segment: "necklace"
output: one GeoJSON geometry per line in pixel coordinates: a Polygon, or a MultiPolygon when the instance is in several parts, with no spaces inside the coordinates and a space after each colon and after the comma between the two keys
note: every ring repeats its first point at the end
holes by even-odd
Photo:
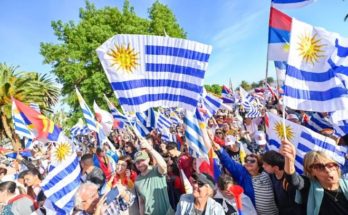
{"type": "Polygon", "coordinates": [[[335,195],[331,194],[330,191],[326,190],[325,191],[328,196],[330,196],[330,198],[331,198],[335,201],[333,202],[338,202],[338,198],[337,198],[340,192],[339,193],[340,189],[337,190],[335,195]]]}

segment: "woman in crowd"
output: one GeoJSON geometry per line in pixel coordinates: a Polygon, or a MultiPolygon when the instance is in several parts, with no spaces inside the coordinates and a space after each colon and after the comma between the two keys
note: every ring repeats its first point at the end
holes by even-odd
{"type": "Polygon", "coordinates": [[[36,199],[38,195],[41,190],[40,184],[41,182],[41,176],[38,170],[36,169],[31,169],[27,171],[26,170],[24,177],[24,181],[25,185],[27,188],[27,194],[33,198],[34,199],[36,199]]]}
{"type": "Polygon", "coordinates": [[[132,143],[134,142],[129,141],[125,143],[124,148],[125,155],[127,155],[131,157],[133,160],[134,158],[134,156],[137,151],[137,150],[134,144],[132,143]]]}
{"type": "Polygon", "coordinates": [[[245,157],[245,164],[244,166],[237,162],[233,160],[223,148],[217,143],[213,142],[213,147],[220,160],[223,167],[226,168],[238,184],[244,188],[245,194],[249,196],[256,207],[257,213],[260,215],[278,215],[278,210],[275,203],[274,194],[272,187],[272,183],[268,174],[262,171],[262,161],[260,156],[254,154],[250,154],[245,157]]]}
{"type": "Polygon", "coordinates": [[[4,205],[0,211],[0,215],[19,215],[30,214],[35,211],[34,199],[29,196],[25,194],[16,194],[16,183],[11,181],[6,181],[8,182],[4,182],[0,183],[0,203],[4,205]]]}
{"type": "Polygon", "coordinates": [[[113,185],[117,184],[119,182],[130,190],[132,190],[134,187],[134,183],[136,179],[137,175],[135,171],[134,171],[130,168],[130,164],[128,164],[128,160],[126,156],[122,156],[124,157],[120,157],[118,162],[116,166],[116,174],[113,180],[113,185]]]}
{"type": "Polygon", "coordinates": [[[223,209],[221,205],[212,198],[214,193],[214,179],[209,175],[204,173],[194,174],[192,182],[193,188],[193,194],[186,194],[182,195],[176,209],[176,215],[196,214],[209,215],[221,215],[225,214],[223,209]]]}
{"type": "Polygon", "coordinates": [[[307,214],[316,215],[332,215],[330,214],[341,215],[348,214],[348,180],[341,179],[341,171],[337,162],[324,152],[316,151],[312,151],[306,154],[304,158],[304,176],[296,174],[295,169],[295,164],[296,150],[293,144],[287,140],[283,140],[280,152],[282,153],[285,158],[285,163],[284,170],[286,174],[286,178],[289,183],[296,187],[299,192],[295,194],[297,203],[302,203],[306,205],[307,214]]]}

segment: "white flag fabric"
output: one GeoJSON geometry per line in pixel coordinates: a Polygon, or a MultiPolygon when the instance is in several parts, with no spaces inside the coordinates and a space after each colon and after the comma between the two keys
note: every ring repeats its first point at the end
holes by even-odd
{"type": "Polygon", "coordinates": [[[127,111],[142,112],[152,107],[182,107],[193,112],[197,105],[198,100],[202,92],[204,75],[208,65],[208,61],[212,48],[211,46],[192,41],[182,39],[166,37],[143,35],[116,35],[108,40],[97,49],[98,56],[115,94],[121,106],[127,111]]]}

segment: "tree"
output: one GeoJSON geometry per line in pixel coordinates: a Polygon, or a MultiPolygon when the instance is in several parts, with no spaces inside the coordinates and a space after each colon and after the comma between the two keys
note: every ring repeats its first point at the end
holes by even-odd
{"type": "Polygon", "coordinates": [[[243,80],[240,85],[241,87],[247,91],[251,90],[252,88],[250,84],[246,81],[243,80]]]}
{"type": "Polygon", "coordinates": [[[18,67],[9,66],[0,63],[0,113],[1,117],[0,128],[0,135],[2,139],[6,137],[10,139],[14,145],[16,141],[13,128],[11,111],[12,104],[11,97],[24,102],[29,103],[33,102],[39,105],[41,110],[47,112],[51,111],[51,108],[58,100],[60,90],[55,85],[52,80],[49,76],[44,74],[42,75],[33,72],[29,73],[19,72],[16,71],[18,67]]]}
{"type": "Polygon", "coordinates": [[[216,84],[211,84],[213,85],[204,85],[204,89],[205,88],[207,92],[210,92],[216,95],[220,96],[222,91],[222,87],[220,85],[216,84]]]}
{"type": "Polygon", "coordinates": [[[182,37],[186,37],[185,33],[176,22],[175,17],[167,7],[156,1],[149,11],[150,15],[150,20],[139,17],[135,14],[133,7],[131,7],[128,0],[124,2],[123,10],[121,11],[114,7],[107,7],[100,9],[96,9],[94,5],[87,1],[85,9],[80,9],[80,20],[77,24],[71,21],[64,24],[61,20],[52,22],[52,27],[59,42],[58,44],[50,43],[41,43],[41,53],[44,58],[44,63],[51,64],[53,68],[53,72],[57,77],[59,82],[63,84],[62,93],[66,97],[65,101],[72,109],[72,115],[69,124],[77,121],[78,117],[82,117],[81,112],[74,89],[76,85],[87,103],[91,107],[94,99],[102,108],[106,108],[106,104],[103,100],[103,94],[110,98],[114,96],[106,76],[99,61],[95,50],[108,39],[117,34],[158,34],[163,35],[164,29],[169,36],[182,37]]]}

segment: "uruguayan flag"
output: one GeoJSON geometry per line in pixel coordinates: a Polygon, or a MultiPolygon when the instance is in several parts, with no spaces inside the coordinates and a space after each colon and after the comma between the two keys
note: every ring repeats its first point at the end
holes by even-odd
{"type": "Polygon", "coordinates": [[[40,106],[38,104],[34,103],[30,103],[29,106],[33,109],[39,113],[41,113],[40,106]]]}
{"type": "Polygon", "coordinates": [[[28,127],[18,109],[14,101],[12,103],[12,118],[14,126],[15,132],[21,139],[24,137],[28,138],[29,139],[33,139],[35,136],[32,130],[28,127]]]}
{"type": "Polygon", "coordinates": [[[277,80],[279,85],[282,86],[283,86],[285,79],[287,63],[284,61],[274,61],[276,72],[277,80]]]}
{"type": "Polygon", "coordinates": [[[347,80],[347,69],[348,64],[346,59],[345,48],[340,45],[344,44],[348,44],[346,40],[342,38],[337,34],[329,32],[321,28],[317,28],[297,20],[293,20],[290,49],[284,88],[284,97],[286,106],[294,109],[318,112],[332,112],[338,110],[343,110],[348,108],[348,98],[346,82],[347,80]]]}
{"type": "Polygon", "coordinates": [[[135,127],[140,135],[143,137],[145,137],[155,128],[156,122],[156,116],[154,111],[151,107],[150,109],[142,113],[136,113],[136,120],[135,127]]]}
{"type": "Polygon", "coordinates": [[[106,96],[104,93],[104,98],[107,103],[109,109],[114,119],[121,121],[125,123],[128,123],[128,120],[126,116],[125,116],[117,110],[117,109],[106,96]]]}
{"type": "Polygon", "coordinates": [[[92,111],[91,111],[81,95],[78,89],[76,87],[76,92],[80,105],[80,106],[82,109],[83,114],[87,125],[90,130],[98,132],[97,131],[97,123],[94,117],[94,115],[92,111]]]}
{"type": "Polygon", "coordinates": [[[184,123],[186,127],[185,131],[185,135],[188,145],[190,154],[194,157],[197,158],[207,158],[208,160],[208,150],[204,143],[203,135],[197,119],[193,113],[187,111],[187,112],[184,118],[184,123]]]}
{"type": "Polygon", "coordinates": [[[43,181],[42,181],[40,186],[48,200],[53,203],[53,205],[58,214],[70,214],[74,207],[74,196],[77,190],[80,185],[80,175],[81,171],[78,158],[72,143],[68,138],[64,136],[62,131],[55,146],[51,152],[51,163],[52,167],[51,169],[43,181]]]}
{"type": "Polygon", "coordinates": [[[75,137],[79,135],[87,135],[90,131],[90,130],[83,122],[81,118],[79,118],[78,122],[70,129],[70,133],[72,137],[75,137]]]}
{"type": "Polygon", "coordinates": [[[142,112],[152,107],[175,107],[179,106],[192,111],[196,108],[198,100],[202,91],[202,86],[204,77],[212,47],[207,45],[192,41],[182,39],[156,36],[134,35],[116,35],[108,40],[96,50],[102,65],[121,106],[127,111],[142,112]]]}
{"type": "MultiPolygon", "coordinates": [[[[291,143],[295,145],[296,150],[295,167],[297,171],[302,174],[303,172],[303,160],[306,153],[313,150],[322,151],[326,152],[335,160],[342,165],[345,163],[345,156],[347,152],[347,149],[336,144],[335,140],[331,139],[313,131],[310,129],[287,120],[285,120],[285,129],[286,137],[291,143]]],[[[274,150],[278,151],[281,145],[281,141],[284,137],[283,119],[278,116],[271,113],[267,113],[266,127],[266,131],[268,138],[268,147],[270,150],[274,150]]]]}
{"type": "Polygon", "coordinates": [[[297,8],[305,6],[313,2],[313,0],[272,0],[272,6],[273,6],[280,9],[286,9],[297,8]]]}
{"type": "Polygon", "coordinates": [[[203,122],[207,120],[213,116],[222,105],[222,99],[216,97],[208,93],[204,90],[203,93],[201,100],[198,105],[196,112],[196,116],[199,120],[199,121],[203,122]]]}

